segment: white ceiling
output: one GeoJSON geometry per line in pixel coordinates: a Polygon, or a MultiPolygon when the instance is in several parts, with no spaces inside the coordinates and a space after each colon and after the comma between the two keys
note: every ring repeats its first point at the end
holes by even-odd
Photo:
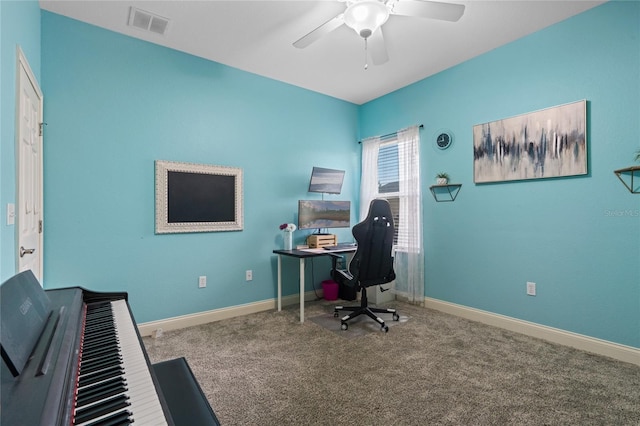
{"type": "Polygon", "coordinates": [[[251,1],[183,0],[163,1],[149,0],[137,1],[115,0],[40,0],[40,8],[133,37],[188,53],[236,68],[358,104],[364,103],[427,77],[605,2],[576,0],[562,1],[541,0],[479,1],[447,1],[466,5],[465,13],[458,22],[450,22],[392,15],[383,27],[390,61],[382,65],[371,65],[365,70],[364,41],[352,30],[344,25],[304,49],[294,48],[291,43],[346,9],[342,1],[281,1],[261,0],[251,1]],[[168,18],[171,22],[164,36],[140,30],[127,25],[131,6],[168,18]]]}

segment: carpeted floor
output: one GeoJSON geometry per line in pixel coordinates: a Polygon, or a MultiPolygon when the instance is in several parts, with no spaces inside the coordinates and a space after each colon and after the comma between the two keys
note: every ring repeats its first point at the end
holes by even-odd
{"type": "Polygon", "coordinates": [[[269,311],[165,333],[160,339],[143,338],[152,363],[185,356],[222,425],[383,425],[640,425],[640,367],[431,310],[397,302],[388,305],[397,308],[402,319],[397,323],[383,316],[391,328],[384,334],[375,323],[350,325],[347,331],[339,331],[339,319],[332,316],[334,302],[319,301],[306,304],[306,322],[300,325],[297,307],[289,307],[281,312],[269,311]]]}

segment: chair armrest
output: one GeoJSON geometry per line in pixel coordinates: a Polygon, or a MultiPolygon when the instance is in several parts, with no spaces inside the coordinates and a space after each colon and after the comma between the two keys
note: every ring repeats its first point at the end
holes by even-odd
{"type": "Polygon", "coordinates": [[[325,253],[333,258],[332,261],[336,260],[343,257],[342,256],[342,255],[337,253],[329,252],[325,253]]]}
{"type": "Polygon", "coordinates": [[[331,257],[332,267],[332,273],[335,271],[337,271],[337,261],[338,259],[342,259],[342,256],[338,254],[334,253],[326,253],[331,257]]]}
{"type": "Polygon", "coordinates": [[[330,253],[326,253],[331,257],[332,263],[331,276],[334,281],[338,282],[342,282],[349,287],[353,287],[356,285],[357,281],[352,274],[348,270],[344,269],[337,269],[337,260],[342,258],[342,254],[330,253]],[[342,277],[342,280],[338,279],[342,277]]]}
{"type": "Polygon", "coordinates": [[[339,269],[335,271],[348,281],[347,285],[348,284],[351,285],[351,282],[354,281],[354,277],[353,276],[350,272],[346,270],[341,270],[339,269]]]}

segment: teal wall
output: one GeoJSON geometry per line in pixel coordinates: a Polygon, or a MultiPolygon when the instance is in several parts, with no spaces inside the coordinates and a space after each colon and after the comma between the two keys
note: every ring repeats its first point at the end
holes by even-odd
{"type": "Polygon", "coordinates": [[[15,95],[17,46],[21,48],[37,80],[40,81],[40,9],[37,1],[4,1],[0,2],[0,283],[15,274],[16,269],[15,252],[15,226],[7,224],[7,203],[15,203],[16,197],[15,140],[15,121],[16,99],[15,95]]]}
{"type": "MultiPolygon", "coordinates": [[[[137,321],[143,322],[275,298],[277,266],[272,250],[283,247],[280,223],[297,221],[297,200],[321,198],[307,192],[312,165],[348,170],[343,194],[324,198],[357,201],[359,150],[357,142],[357,106],[349,103],[95,27],[48,12],[42,12],[42,67],[47,127],[45,137],[45,288],[79,285],[98,291],[127,290],[137,321]],[[238,167],[244,170],[244,231],[236,232],[154,235],[154,159],[238,167]],[[198,289],[198,276],[208,276],[207,289],[198,289]],[[253,282],[244,281],[247,269],[253,270],[253,282]]],[[[317,289],[321,280],[328,278],[330,263],[326,259],[308,267],[309,283],[313,272],[317,289]]],[[[297,261],[288,261],[284,294],[297,293],[297,261]]],[[[295,243],[303,243],[305,232],[295,232],[295,243]]],[[[349,235],[349,229],[340,230],[342,237],[349,235]]]]}
{"type": "MultiPolygon", "coordinates": [[[[425,124],[422,133],[427,296],[640,348],[640,198],[627,192],[612,171],[632,164],[640,132],[640,2],[611,2],[359,107],[354,105],[100,29],[47,12],[37,13],[37,2],[2,2],[1,185],[2,279],[14,273],[14,227],[6,227],[6,204],[15,200],[15,160],[12,124],[14,119],[15,43],[20,43],[41,83],[45,98],[45,260],[45,287],[81,285],[98,291],[128,291],[137,320],[143,322],[274,298],[276,267],[271,251],[282,246],[279,223],[294,221],[297,199],[314,197],[305,191],[312,165],[347,169],[345,193],[330,198],[358,200],[359,137],[383,134],[414,124],[425,124]],[[473,184],[471,126],[581,99],[588,99],[589,174],[583,177],[478,185],[473,184]],[[158,159],[233,166],[244,168],[245,229],[241,232],[154,235],[154,160],[158,159]],[[444,170],[464,186],[455,203],[435,203],[428,189],[436,172],[444,170]],[[454,146],[445,152],[433,148],[433,135],[444,127],[455,133],[454,146]],[[538,296],[525,296],[525,281],[537,282],[538,296]],[[208,275],[208,288],[197,289],[197,276],[208,275]],[[255,271],[252,283],[243,281],[246,268],[255,271]]],[[[286,262],[285,294],[296,294],[297,262],[286,262]]],[[[328,265],[318,262],[307,268],[308,278],[323,279],[328,265]]],[[[305,237],[296,232],[298,243],[305,237]]]]}
{"type": "Polygon", "coordinates": [[[640,147],[640,2],[610,2],[362,106],[360,115],[362,137],[380,134],[415,123],[424,123],[422,153],[426,264],[426,296],[640,348],[640,196],[630,194],[614,175],[613,170],[633,165],[634,154],[640,147]],[[589,175],[581,177],[476,185],[473,181],[472,126],[478,124],[583,99],[588,100],[589,175]],[[464,185],[454,203],[435,203],[428,189],[438,171],[448,171],[453,181],[464,185]],[[433,148],[434,134],[443,127],[455,133],[455,144],[445,152],[433,148]],[[537,297],[526,296],[526,281],[537,282],[537,297]]]}

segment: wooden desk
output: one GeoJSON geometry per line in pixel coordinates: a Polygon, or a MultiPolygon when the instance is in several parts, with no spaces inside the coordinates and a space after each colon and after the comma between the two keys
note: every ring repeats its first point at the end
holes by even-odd
{"type": "Polygon", "coordinates": [[[348,253],[356,251],[356,246],[335,250],[315,249],[293,250],[273,250],[273,253],[278,255],[277,295],[277,310],[282,311],[282,257],[285,256],[299,259],[300,311],[300,323],[304,323],[304,306],[305,284],[305,259],[310,258],[329,255],[331,253],[348,253]]]}

